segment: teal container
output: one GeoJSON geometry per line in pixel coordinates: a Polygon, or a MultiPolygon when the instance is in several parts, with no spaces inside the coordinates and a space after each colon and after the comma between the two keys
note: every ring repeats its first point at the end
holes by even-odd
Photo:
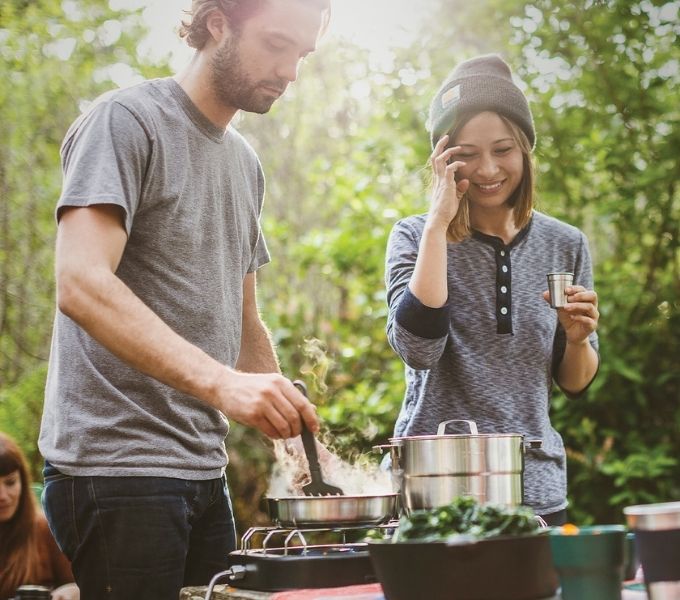
{"type": "Polygon", "coordinates": [[[624,559],[624,581],[630,581],[634,579],[637,573],[639,566],[639,561],[635,546],[635,533],[629,531],[626,535],[626,539],[624,559]]]}
{"type": "Polygon", "coordinates": [[[621,595],[625,557],[626,527],[618,525],[580,527],[577,534],[564,534],[561,527],[552,528],[550,532],[550,541],[553,563],[559,577],[561,588],[561,596],[563,600],[621,600],[621,595]]]}

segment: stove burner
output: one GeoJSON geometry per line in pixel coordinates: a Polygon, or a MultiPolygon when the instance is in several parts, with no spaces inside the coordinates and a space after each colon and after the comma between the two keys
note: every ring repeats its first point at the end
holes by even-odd
{"type": "Polygon", "coordinates": [[[350,554],[356,554],[360,552],[367,552],[367,547],[365,543],[359,543],[357,544],[335,545],[305,546],[298,546],[290,548],[275,548],[250,550],[246,552],[239,551],[233,554],[253,556],[265,556],[274,558],[279,557],[326,557],[350,554]]]}
{"type": "MultiPolygon", "coordinates": [[[[335,545],[346,546],[356,545],[347,543],[348,536],[358,533],[366,533],[371,530],[379,529],[383,531],[385,537],[390,537],[397,526],[397,521],[376,527],[370,526],[300,528],[254,527],[247,530],[241,541],[240,551],[245,553],[253,551],[255,544],[260,537],[259,545],[262,550],[269,551],[272,543],[278,541],[278,545],[273,548],[281,548],[289,550],[299,547],[310,547],[308,539],[322,536],[327,539],[332,536],[336,537],[335,545]]],[[[332,545],[327,543],[323,546],[332,545]]]]}

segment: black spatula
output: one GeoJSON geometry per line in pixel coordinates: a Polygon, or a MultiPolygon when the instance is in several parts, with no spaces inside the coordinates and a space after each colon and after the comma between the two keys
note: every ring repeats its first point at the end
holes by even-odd
{"type": "MultiPolygon", "coordinates": [[[[310,496],[344,495],[343,490],[338,487],[327,484],[322,477],[319,464],[315,438],[313,434],[307,427],[304,421],[302,421],[302,428],[301,437],[306,456],[309,466],[311,482],[302,488],[305,495],[310,496]]],[[[301,381],[297,380],[292,383],[307,397],[307,392],[306,385],[301,381]]]]}

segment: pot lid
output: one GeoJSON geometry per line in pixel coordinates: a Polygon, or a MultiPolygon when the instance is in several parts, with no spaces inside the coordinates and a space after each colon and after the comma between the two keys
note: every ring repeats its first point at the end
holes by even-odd
{"type": "Polygon", "coordinates": [[[412,441],[438,440],[449,439],[485,439],[494,438],[525,437],[521,434],[517,433],[479,433],[475,434],[445,434],[441,435],[437,434],[410,436],[388,438],[391,443],[397,442],[412,441]]]}
{"type": "Polygon", "coordinates": [[[390,443],[417,440],[459,439],[471,439],[478,438],[485,439],[507,437],[524,437],[520,434],[514,433],[509,433],[479,434],[476,422],[471,420],[463,419],[453,419],[440,422],[436,434],[398,437],[390,438],[390,443]],[[445,432],[448,425],[453,423],[465,423],[470,430],[470,433],[460,434],[446,434],[445,432]]]}

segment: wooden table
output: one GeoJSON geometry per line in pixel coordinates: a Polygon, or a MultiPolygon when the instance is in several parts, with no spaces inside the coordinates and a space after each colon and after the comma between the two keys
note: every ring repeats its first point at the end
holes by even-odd
{"type": "MultiPolygon", "coordinates": [[[[212,596],[212,600],[327,600],[331,598],[335,600],[385,600],[378,583],[373,585],[354,586],[343,588],[334,588],[319,590],[301,590],[276,593],[244,590],[240,590],[226,585],[215,585],[212,596]]],[[[181,591],[180,600],[203,600],[208,587],[197,587],[193,588],[185,588],[181,591]]],[[[622,600],[647,600],[646,592],[624,588],[622,595],[622,600]]],[[[560,596],[555,596],[552,600],[560,600],[560,596]]]]}
{"type": "MultiPolygon", "coordinates": [[[[212,600],[314,600],[318,598],[326,600],[331,598],[339,600],[385,600],[379,584],[369,584],[339,588],[329,588],[313,590],[293,590],[285,592],[268,592],[241,590],[225,585],[217,585],[213,589],[212,600]]],[[[208,587],[201,587],[197,588],[184,588],[180,595],[180,600],[203,600],[208,587]]]]}
{"type": "MultiPolygon", "coordinates": [[[[226,585],[215,585],[212,596],[213,600],[266,600],[272,597],[272,593],[243,590],[239,590],[226,585]]],[[[189,587],[181,589],[180,596],[180,600],[203,600],[208,587],[189,587]]]]}

